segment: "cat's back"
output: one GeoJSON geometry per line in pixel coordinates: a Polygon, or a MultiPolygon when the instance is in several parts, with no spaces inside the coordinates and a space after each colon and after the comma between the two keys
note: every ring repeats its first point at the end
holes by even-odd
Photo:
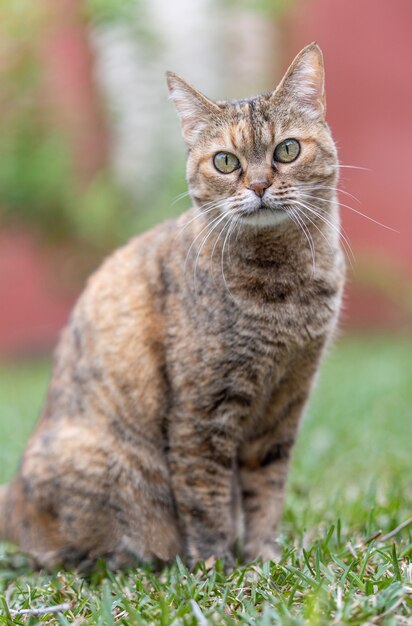
{"type": "Polygon", "coordinates": [[[96,328],[103,332],[107,331],[111,325],[116,335],[126,327],[128,323],[133,323],[134,314],[143,314],[144,318],[152,317],[152,308],[154,300],[161,300],[161,291],[162,283],[161,276],[164,257],[167,255],[175,225],[174,221],[170,220],[141,235],[132,238],[128,243],[114,251],[88,279],[86,286],[73,311],[71,321],[81,317],[94,321],[96,328]]]}
{"type": "Polygon", "coordinates": [[[170,245],[175,225],[174,221],[169,221],[133,239],[110,255],[88,280],[85,288],[73,310],[68,324],[62,333],[55,355],[53,373],[43,417],[44,419],[60,417],[69,419],[83,415],[86,421],[98,419],[104,423],[118,415],[131,419],[141,415],[144,421],[151,422],[162,410],[165,396],[164,379],[159,373],[163,370],[164,354],[164,286],[162,277],[164,258],[170,245]]]}
{"type": "Polygon", "coordinates": [[[16,531],[19,544],[39,552],[42,558],[51,562],[67,558],[78,558],[76,550],[72,550],[73,541],[89,547],[96,545],[104,551],[123,544],[129,549],[126,520],[141,516],[141,508],[151,510],[137,489],[144,484],[153,507],[153,500],[162,502],[163,517],[159,523],[161,542],[149,523],[139,517],[140,524],[149,537],[147,545],[138,538],[130,549],[140,556],[151,550],[162,558],[168,557],[167,542],[173,555],[177,550],[178,539],[171,515],[164,515],[164,508],[172,509],[167,469],[164,459],[164,420],[169,408],[163,346],[164,318],[161,274],[164,255],[173,237],[174,223],[166,222],[115,251],[89,279],[62,333],[55,355],[52,375],[42,416],[28,443],[13,489],[13,496],[23,522],[16,531]],[[47,538],[39,530],[47,528],[47,538]]]}

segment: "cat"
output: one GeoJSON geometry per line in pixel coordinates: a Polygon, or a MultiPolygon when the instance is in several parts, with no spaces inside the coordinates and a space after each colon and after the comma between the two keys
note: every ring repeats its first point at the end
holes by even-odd
{"type": "Polygon", "coordinates": [[[325,119],[324,71],[321,49],[312,43],[300,52],[273,93],[232,101],[211,101],[174,73],[167,73],[168,86],[179,117],[187,150],[187,182],[194,206],[176,220],[168,221],[135,238],[108,258],[89,280],[60,339],[44,410],[26,449],[16,479],[0,490],[0,536],[32,554],[41,567],[70,566],[104,557],[117,569],[133,562],[169,562],[181,554],[192,568],[200,559],[222,558],[229,567],[234,563],[233,546],[241,537],[244,561],[276,559],[276,542],[290,458],[300,422],[323,353],[334,333],[340,309],[345,275],[344,255],[340,243],[336,186],[339,166],[335,146],[325,119]]]}

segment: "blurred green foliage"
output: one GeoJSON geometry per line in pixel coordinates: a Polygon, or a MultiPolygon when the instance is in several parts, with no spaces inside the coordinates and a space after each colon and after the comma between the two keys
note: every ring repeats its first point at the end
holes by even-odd
{"type": "MultiPolygon", "coordinates": [[[[47,3],[34,3],[30,0],[15,0],[2,4],[2,20],[0,26],[3,53],[0,65],[0,137],[0,220],[5,224],[16,223],[28,228],[49,243],[82,246],[93,256],[98,256],[132,234],[178,212],[188,206],[188,200],[171,206],[174,197],[184,189],[183,159],[163,176],[161,189],[156,190],[155,199],[142,197],[138,201],[151,209],[142,212],[116,181],[108,165],[86,184],[80,184],[74,170],[73,159],[67,138],[53,122],[42,92],[42,73],[38,52],[47,19],[47,3]]],[[[92,27],[122,22],[132,29],[133,34],[149,49],[157,49],[156,25],[149,21],[148,0],[84,0],[79,6],[81,18],[92,27]]],[[[241,0],[237,7],[279,14],[290,3],[285,0],[241,0]]]]}
{"type": "Polygon", "coordinates": [[[50,120],[50,113],[41,91],[41,70],[38,59],[39,40],[42,35],[46,17],[44,7],[32,3],[28,0],[19,0],[2,7],[2,21],[0,32],[3,36],[4,54],[0,68],[1,95],[0,100],[0,217],[3,224],[17,223],[27,227],[51,244],[76,242],[90,247],[91,253],[103,250],[121,238],[122,224],[121,215],[127,211],[128,200],[107,171],[99,172],[86,186],[80,185],[75,174],[67,139],[50,120]]]}
{"type": "Polygon", "coordinates": [[[84,15],[89,21],[97,23],[112,23],[116,21],[129,21],[137,12],[141,8],[142,0],[84,0],[84,15]]]}
{"type": "MultiPolygon", "coordinates": [[[[154,201],[149,197],[131,198],[116,180],[108,164],[86,183],[79,181],[67,135],[55,123],[42,89],[43,74],[39,59],[41,40],[47,30],[49,5],[34,3],[29,0],[17,0],[2,6],[2,19],[0,30],[4,54],[0,66],[0,137],[0,220],[3,225],[17,225],[28,229],[45,243],[56,246],[74,247],[87,273],[89,265],[83,261],[87,255],[92,265],[108,250],[137,232],[148,227],[187,206],[184,202],[171,207],[172,199],[184,189],[184,172],[182,164],[169,170],[154,201]],[[150,211],[139,211],[139,202],[150,207],[150,211]]],[[[84,0],[79,6],[81,19],[89,26],[100,27],[119,22],[130,26],[132,35],[136,37],[149,49],[158,44],[154,27],[147,18],[147,0],[84,0]]]]}
{"type": "Polygon", "coordinates": [[[68,242],[81,239],[98,248],[108,246],[120,233],[118,218],[122,205],[122,194],[108,175],[103,172],[89,183],[86,188],[79,188],[73,175],[71,162],[62,138],[33,117],[27,118],[16,114],[15,126],[2,129],[2,142],[0,148],[0,212],[4,220],[24,224],[39,234],[50,243],[68,242]]]}

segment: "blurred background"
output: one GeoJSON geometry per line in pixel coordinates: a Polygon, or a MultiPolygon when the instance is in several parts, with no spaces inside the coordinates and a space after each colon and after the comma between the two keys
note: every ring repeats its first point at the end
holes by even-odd
{"type": "Polygon", "coordinates": [[[357,198],[341,194],[343,229],[353,248],[340,335],[325,365],[297,445],[285,517],[286,528],[313,524],[307,516],[316,510],[323,521],[340,514],[344,524],[366,524],[366,535],[375,530],[367,515],[375,510],[382,528],[392,528],[409,516],[412,505],[411,460],[412,422],[412,186],[410,147],[412,136],[412,4],[411,0],[96,0],[6,0],[1,3],[0,36],[0,482],[10,479],[42,406],[50,371],[50,354],[63,324],[88,275],[112,249],[146,228],[189,207],[189,198],[174,201],[186,188],[184,177],[184,148],[175,111],[167,95],[164,71],[176,71],[212,98],[242,97],[273,89],[296,53],[314,39],[321,45],[325,56],[329,122],[338,145],[342,164],[340,188],[357,198]]]}
{"type": "Polygon", "coordinates": [[[4,359],[49,352],[88,274],[110,250],[140,231],[190,206],[187,198],[174,203],[176,196],[184,190],[184,151],[178,123],[165,86],[164,70],[173,69],[213,98],[239,97],[273,89],[297,51],[315,39],[324,50],[327,81],[328,119],[338,145],[342,164],[340,187],[357,198],[341,195],[344,231],[354,250],[342,323],[344,331],[410,332],[412,328],[412,248],[409,231],[412,221],[410,159],[412,80],[410,65],[412,57],[412,2],[406,0],[259,0],[53,0],[9,0],[1,5],[0,37],[0,357],[4,359]]]}

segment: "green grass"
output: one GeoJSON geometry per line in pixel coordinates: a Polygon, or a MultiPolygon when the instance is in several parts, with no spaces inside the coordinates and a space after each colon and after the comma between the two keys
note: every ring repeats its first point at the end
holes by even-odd
{"type": "MultiPolygon", "coordinates": [[[[146,567],[122,574],[109,573],[101,562],[86,579],[74,572],[33,573],[26,558],[10,547],[2,547],[0,553],[0,624],[97,624],[101,625],[124,624],[196,625],[217,624],[301,625],[306,624],[382,624],[386,626],[412,624],[412,523],[388,538],[384,536],[412,516],[412,339],[345,339],[333,349],[322,370],[320,380],[301,430],[294,457],[280,539],[283,555],[280,563],[240,567],[226,576],[219,561],[209,572],[203,565],[194,573],[188,572],[181,560],[157,575],[146,567]],[[51,606],[67,602],[71,608],[43,616],[13,615],[7,610],[51,606]]],[[[0,367],[1,480],[10,479],[44,398],[49,369],[45,362],[0,367]]]]}

